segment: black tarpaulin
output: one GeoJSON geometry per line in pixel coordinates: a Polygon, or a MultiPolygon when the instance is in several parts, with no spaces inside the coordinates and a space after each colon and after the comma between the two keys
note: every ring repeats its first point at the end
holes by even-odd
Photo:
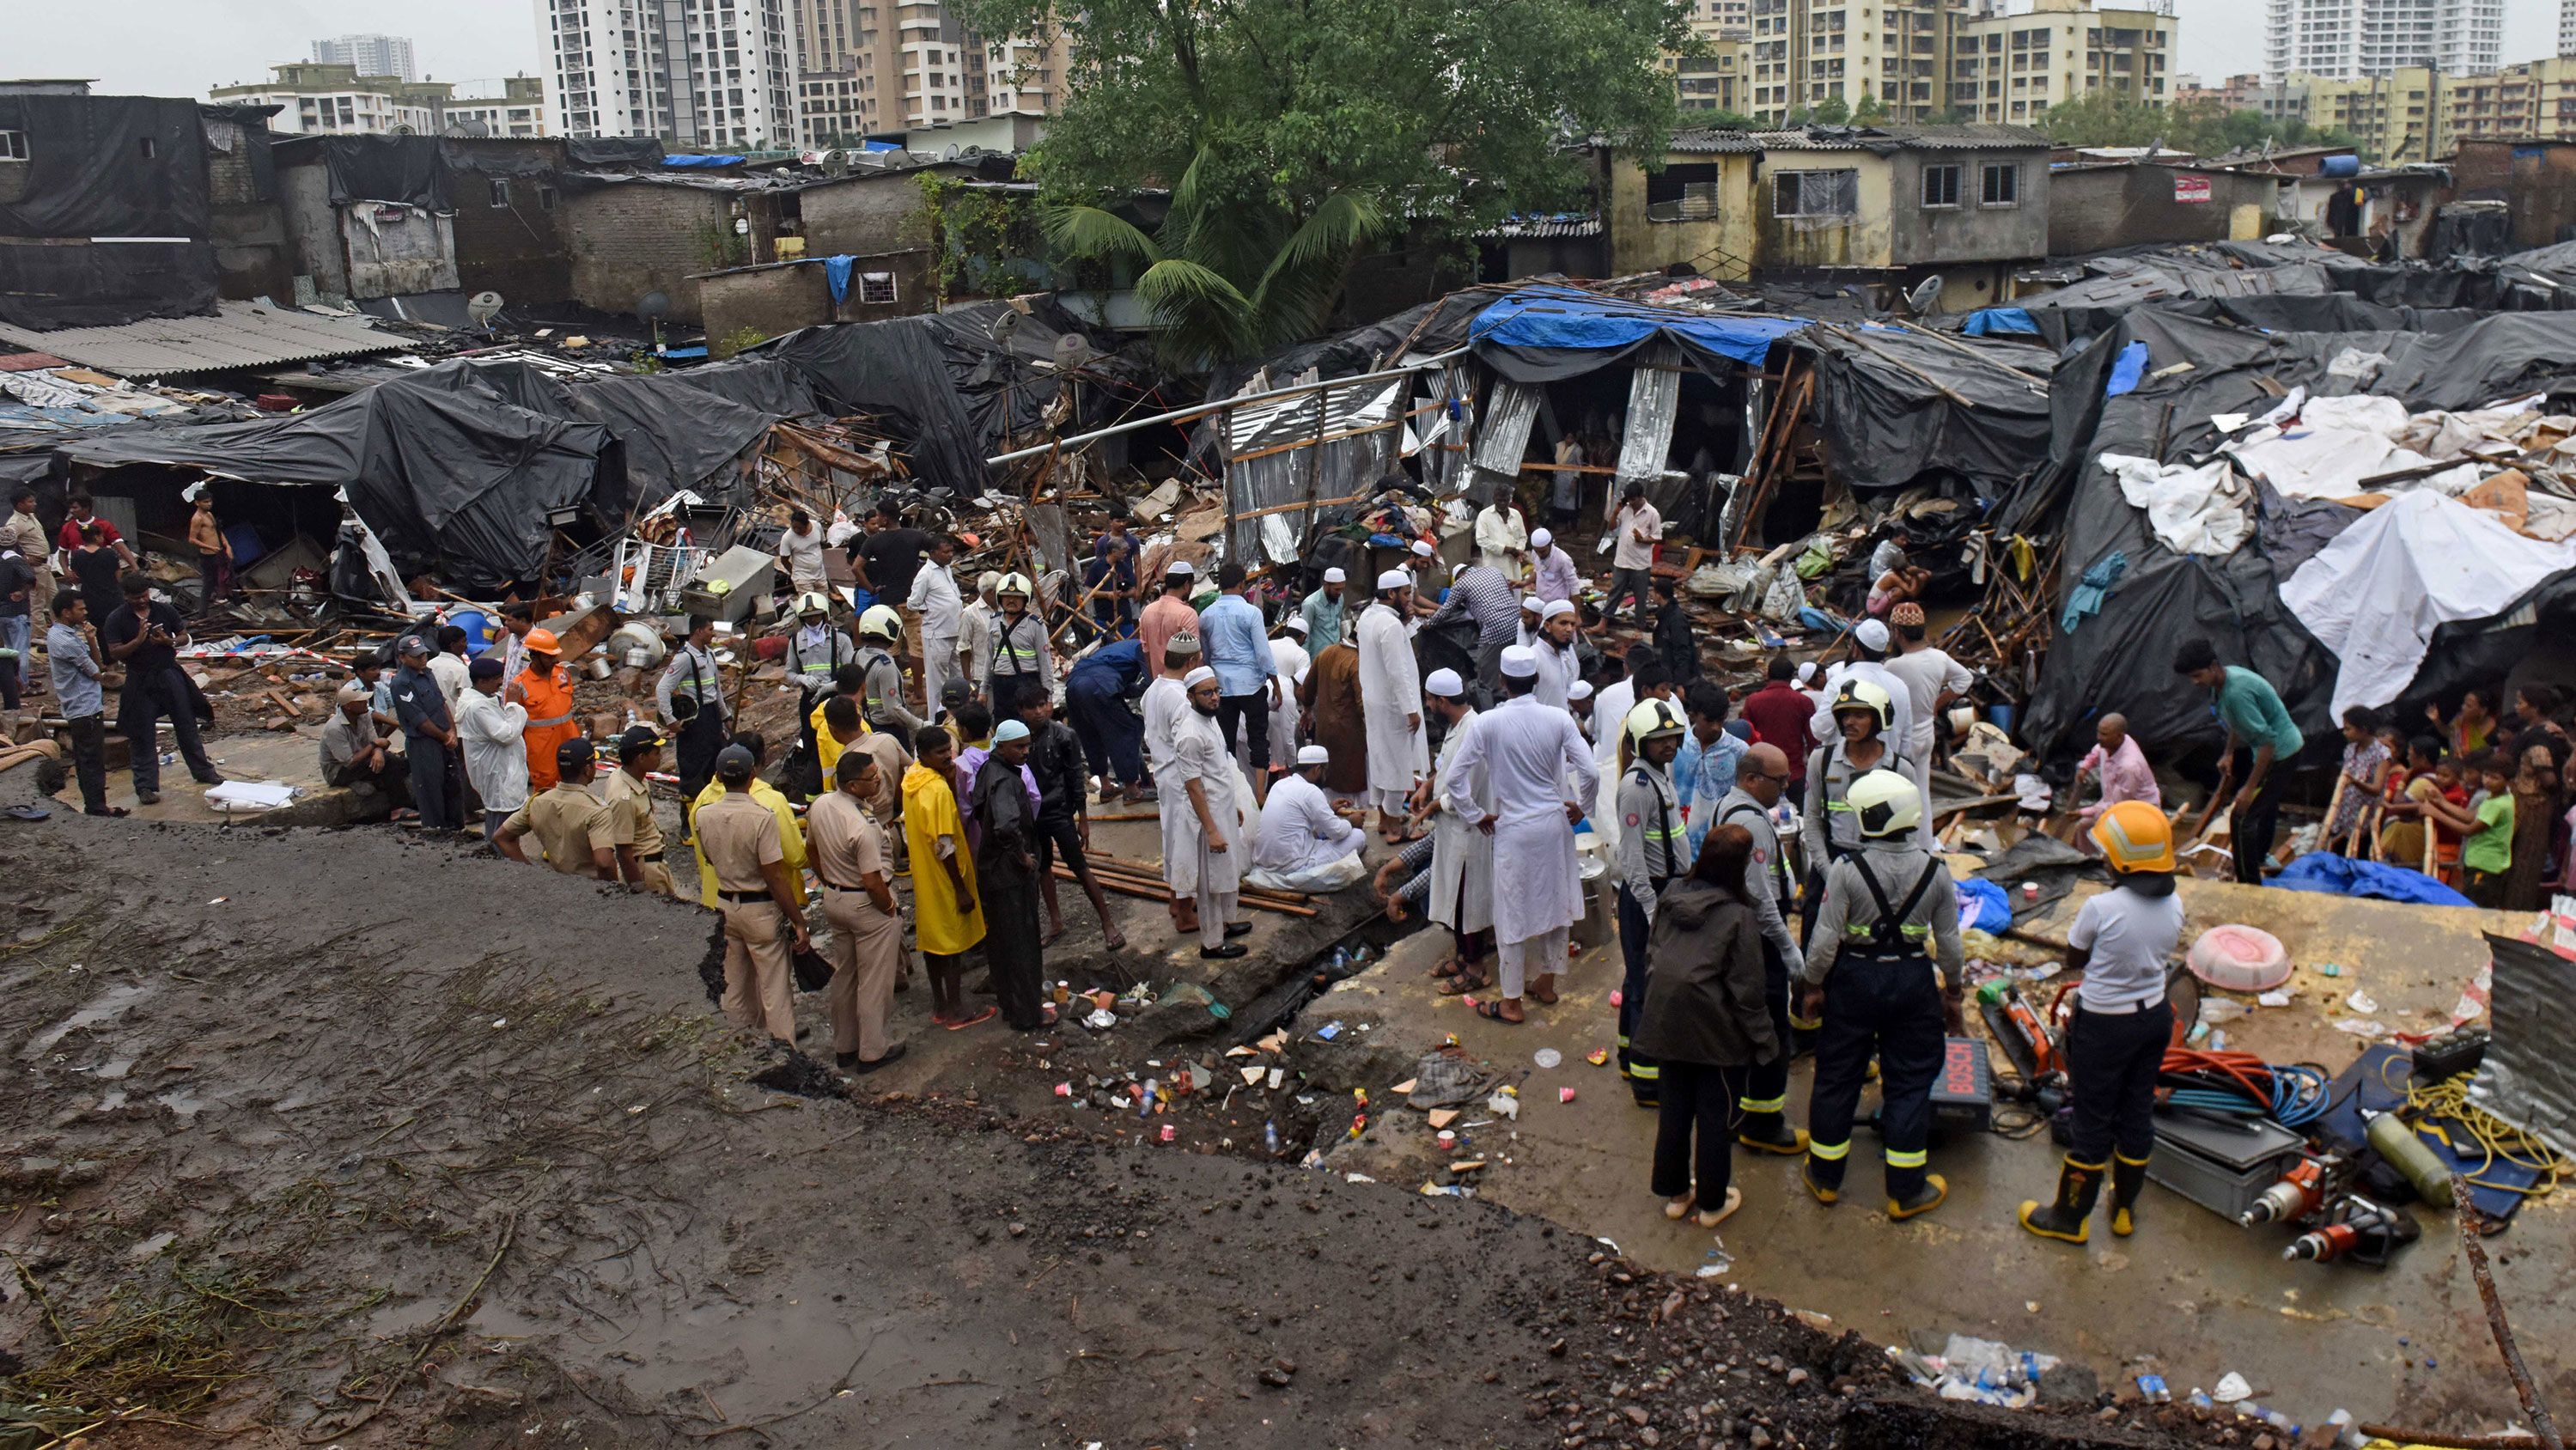
{"type": "Polygon", "coordinates": [[[147,318],[204,314],[214,309],[217,273],[211,240],[204,135],[197,102],[176,99],[0,94],[0,130],[21,133],[28,152],[13,199],[0,199],[0,321],[31,329],[112,326],[147,318]]]}
{"type": "MultiPolygon", "coordinates": [[[[2097,460],[2106,451],[2175,462],[2210,456],[2222,438],[2210,420],[2217,413],[2263,413],[2294,387],[2327,396],[2360,392],[2327,367],[2347,349],[2388,356],[2368,392],[2396,398],[2411,410],[2470,409],[2533,392],[2576,392],[2576,315],[2502,312],[2443,335],[2393,332],[2258,332],[2152,307],[2134,311],[2060,368],[2054,379],[2051,460],[1996,510],[1998,535],[2062,536],[2065,550],[2055,605],[2062,609],[2085,573],[2120,553],[2127,564],[2099,613],[2082,619],[2071,633],[2056,626],[2037,690],[2024,707],[2021,732],[2046,758],[2071,759],[2103,712],[2122,712],[2138,736],[2163,751],[2224,738],[2204,694],[2172,674],[2171,659],[2186,638],[2207,638],[2226,662],[2250,665],[2272,682],[2319,753],[2333,749],[2329,703],[2338,666],[2279,598],[2280,583],[2359,512],[2258,493],[2254,543],[2224,557],[2184,556],[2165,549],[2097,460]],[[2106,398],[2115,362],[2133,344],[2146,350],[2135,389],[2106,398]]],[[[2440,691],[2456,666],[2486,648],[2492,622],[2443,625],[2407,698],[2440,691]]],[[[2563,578],[2538,592],[2576,595],[2563,578]]]]}
{"type": "MultiPolygon", "coordinates": [[[[1020,318],[1007,342],[995,340],[994,325],[1012,304],[984,303],[944,313],[800,329],[746,351],[742,359],[783,362],[800,372],[815,399],[833,414],[869,413],[901,444],[912,476],[925,486],[950,488],[965,496],[982,492],[989,479],[983,460],[1011,444],[1041,441],[1064,384],[1052,361],[1059,338],[1080,330],[1080,322],[1051,301],[1041,301],[1020,318]]],[[[1108,389],[1084,389],[1086,403],[1105,409],[1108,389]]],[[[1059,431],[1074,432],[1085,419],[1066,420],[1059,431]]],[[[1088,368],[1118,367],[1114,360],[1097,360],[1088,368]]]]}
{"type": "Polygon", "coordinates": [[[1837,478],[1853,488],[1902,488],[1933,474],[1964,476],[1982,498],[1998,496],[2048,461],[2051,432],[2047,377],[2058,360],[2045,349],[2021,344],[1955,341],[1904,330],[1813,327],[1790,335],[1782,345],[1805,353],[1816,370],[1816,395],[1811,413],[1826,438],[1828,463],[1837,478]]]}
{"type": "Polygon", "coordinates": [[[575,137],[565,141],[571,161],[580,165],[658,164],[665,154],[661,140],[651,137],[575,137]]]}
{"type": "Polygon", "coordinates": [[[318,154],[325,169],[329,201],[335,205],[364,201],[398,203],[435,211],[453,210],[442,150],[437,138],[358,135],[301,137],[275,143],[277,161],[284,165],[310,164],[318,154]]]}
{"type": "Polygon", "coordinates": [[[594,509],[600,457],[612,441],[605,427],[533,413],[455,375],[470,364],[452,364],[420,376],[392,381],[303,414],[272,420],[165,429],[137,426],[109,436],[72,440],[59,450],[73,460],[99,466],[146,463],[198,468],[253,482],[339,486],[405,573],[434,570],[461,591],[490,591],[541,573],[551,536],[549,514],[566,509],[594,509]]]}

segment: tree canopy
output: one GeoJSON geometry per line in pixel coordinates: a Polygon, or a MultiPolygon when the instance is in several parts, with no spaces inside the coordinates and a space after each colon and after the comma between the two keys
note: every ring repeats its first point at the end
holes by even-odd
{"type": "Polygon", "coordinates": [[[2199,99],[2163,105],[2123,98],[2106,91],[2094,91],[2050,108],[2034,125],[2060,145],[2116,147],[2145,146],[2159,142],[2169,148],[2205,156],[2261,147],[2267,140],[2281,146],[2352,145],[2355,139],[2340,131],[2320,130],[2297,118],[2274,119],[2252,109],[2230,111],[2216,99],[2199,99]]]}
{"type": "Polygon", "coordinates": [[[1057,215],[1051,234],[1076,255],[1126,258],[1164,276],[1139,287],[1166,324],[1233,309],[1235,324],[1190,343],[1214,356],[1236,355],[1308,334],[1325,322],[1356,248],[1397,232],[1422,240],[1459,239],[1515,213],[1581,205],[1589,175],[1580,143],[1593,136],[1626,153],[1659,157],[1679,113],[1664,51],[1697,52],[1681,0],[1091,0],[1076,10],[1042,0],[963,0],[965,22],[987,37],[1065,30],[1074,59],[1063,105],[1028,164],[1057,215]],[[1171,211],[1150,235],[1128,202],[1168,188],[1171,211]]]}

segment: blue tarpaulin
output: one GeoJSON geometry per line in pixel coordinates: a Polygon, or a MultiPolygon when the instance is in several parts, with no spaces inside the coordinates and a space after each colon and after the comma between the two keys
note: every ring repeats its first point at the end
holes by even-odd
{"type": "Polygon", "coordinates": [[[899,151],[905,149],[901,142],[871,140],[863,143],[861,150],[870,153],[877,153],[899,151]]]}
{"type": "Polygon", "coordinates": [[[1976,310],[1969,315],[1962,329],[1966,335],[1979,337],[1995,335],[2038,335],[2039,329],[2029,310],[2018,307],[1991,307],[1976,310]]]}
{"type": "Polygon", "coordinates": [[[825,258],[823,263],[830,295],[836,307],[846,301],[856,258],[848,253],[825,258]]]}
{"type": "Polygon", "coordinates": [[[689,169],[715,168],[742,164],[746,158],[740,155],[671,154],[664,157],[662,165],[670,168],[689,169]]]}
{"type": "Polygon", "coordinates": [[[2148,360],[2148,347],[2144,341],[2131,341],[2122,350],[2114,361],[2105,388],[2105,398],[2122,396],[2134,390],[2143,378],[2148,360]]]}
{"type": "Polygon", "coordinates": [[[1761,316],[1707,316],[1609,299],[1568,289],[1534,288],[1519,290],[1486,308],[1471,324],[1470,343],[1543,351],[1622,351],[1662,336],[1749,366],[1761,366],[1775,340],[1809,325],[1805,319],[1761,316]]]}
{"type": "Polygon", "coordinates": [[[1979,877],[1971,877],[1954,882],[1960,903],[1961,923],[1963,927],[1998,935],[2011,928],[2013,921],[2009,895],[2002,886],[1979,877]]]}
{"type": "Polygon", "coordinates": [[[2420,872],[2377,862],[2347,858],[2324,852],[2313,852],[2290,862],[2269,884],[2287,889],[2418,904],[2466,907],[2475,904],[2459,892],[2420,872]]]}

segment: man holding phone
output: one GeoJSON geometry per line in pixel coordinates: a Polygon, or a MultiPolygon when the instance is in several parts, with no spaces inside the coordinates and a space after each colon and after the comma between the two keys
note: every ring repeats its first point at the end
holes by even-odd
{"type": "Polygon", "coordinates": [[[159,802],[158,720],[168,715],[180,750],[195,781],[210,786],[224,782],[205,751],[194,706],[194,687],[178,666],[177,650],[190,642],[185,623],[173,607],[152,598],[150,580],[138,573],[129,573],[120,583],[124,604],[108,617],[100,633],[109,658],[123,665],[127,676],[120,695],[118,730],[128,741],[136,799],[145,806],[159,802]]]}

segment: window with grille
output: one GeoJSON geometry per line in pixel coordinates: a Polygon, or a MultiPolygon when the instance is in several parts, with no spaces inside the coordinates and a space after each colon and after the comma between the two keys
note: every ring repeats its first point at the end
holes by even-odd
{"type": "Polygon", "coordinates": [[[1857,213],[1857,171],[1849,169],[1781,172],[1774,175],[1774,216],[1784,218],[1849,217],[1857,213]]]}
{"type": "Polygon", "coordinates": [[[1990,163],[1981,167],[1981,204],[1987,206],[2013,206],[2019,204],[2018,186],[2021,170],[2017,163],[1990,163]]]}
{"type": "Polygon", "coordinates": [[[891,305],[898,301],[896,278],[893,272],[860,273],[859,300],[864,304],[876,304],[891,305]]]}
{"type": "Polygon", "coordinates": [[[1962,168],[1957,165],[1926,166],[1922,172],[1922,206],[1929,208],[1951,208],[1959,206],[1962,168]]]}

